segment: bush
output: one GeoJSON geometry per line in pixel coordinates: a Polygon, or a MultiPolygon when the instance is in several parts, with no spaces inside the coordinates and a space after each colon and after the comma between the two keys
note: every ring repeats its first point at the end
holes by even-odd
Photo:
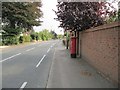
{"type": "Polygon", "coordinates": [[[2,41],[0,41],[0,46],[2,46],[2,41]]]}
{"type": "Polygon", "coordinates": [[[19,44],[19,38],[16,36],[9,36],[5,35],[1,38],[3,38],[3,40],[2,44],[5,45],[11,45],[15,44],[15,45],[19,44]]]}
{"type": "Polygon", "coordinates": [[[19,43],[23,43],[24,41],[23,36],[20,36],[19,41],[19,43]]]}
{"type": "Polygon", "coordinates": [[[41,37],[41,38],[44,42],[46,40],[46,36],[42,34],[41,37]]]}
{"type": "Polygon", "coordinates": [[[36,33],[32,32],[34,33],[31,33],[30,38],[31,36],[32,40],[36,40],[36,33]]]}
{"type": "Polygon", "coordinates": [[[0,46],[2,46],[2,35],[0,35],[0,46]]]}
{"type": "Polygon", "coordinates": [[[36,40],[38,41],[40,38],[38,34],[36,34],[36,40]]]}
{"type": "Polygon", "coordinates": [[[30,35],[25,36],[27,35],[23,35],[23,42],[30,42],[31,40],[31,39],[30,35]]]}
{"type": "Polygon", "coordinates": [[[18,27],[19,28],[14,28],[6,27],[2,29],[10,35],[19,35],[20,33],[21,31],[22,33],[22,29],[18,27]]]}

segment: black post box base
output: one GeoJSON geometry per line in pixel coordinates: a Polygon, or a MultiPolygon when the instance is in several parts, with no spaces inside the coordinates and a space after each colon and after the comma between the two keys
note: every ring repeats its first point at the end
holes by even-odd
{"type": "Polygon", "coordinates": [[[71,58],[76,58],[76,54],[71,54],[71,58]]]}

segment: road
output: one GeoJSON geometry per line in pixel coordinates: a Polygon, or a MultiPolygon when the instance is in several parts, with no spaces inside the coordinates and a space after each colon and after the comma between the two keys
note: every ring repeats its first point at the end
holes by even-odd
{"type": "Polygon", "coordinates": [[[55,45],[59,43],[59,40],[54,40],[52,41],[42,42],[38,43],[34,43],[27,45],[19,47],[14,47],[6,49],[2,51],[2,61],[1,59],[0,63],[2,63],[2,88],[45,88],[47,85],[51,64],[54,56],[55,45]]]}

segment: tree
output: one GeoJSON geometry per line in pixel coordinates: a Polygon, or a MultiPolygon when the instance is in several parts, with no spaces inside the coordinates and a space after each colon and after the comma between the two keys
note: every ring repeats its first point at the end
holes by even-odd
{"type": "Polygon", "coordinates": [[[24,28],[24,30],[32,30],[32,27],[35,26],[39,26],[41,22],[39,18],[42,16],[42,13],[40,9],[41,5],[41,3],[39,2],[36,3],[36,2],[31,3],[27,2],[3,2],[2,7],[2,22],[3,22],[5,26],[4,28],[6,28],[6,25],[8,29],[9,28],[15,29],[19,27],[20,28],[24,28]]]}
{"type": "Polygon", "coordinates": [[[118,19],[120,22],[120,0],[118,3],[118,10],[119,8],[118,13],[118,19]]]}
{"type": "Polygon", "coordinates": [[[52,39],[57,39],[57,33],[56,35],[55,31],[51,31],[52,37],[53,35],[52,39]]]}
{"type": "Polygon", "coordinates": [[[61,34],[59,34],[57,35],[58,39],[62,39],[63,37],[63,35],[61,34]]]}
{"type": "Polygon", "coordinates": [[[57,6],[58,10],[59,11],[55,11],[55,12],[57,16],[56,20],[60,21],[61,25],[60,23],[60,27],[62,27],[66,30],[75,30],[80,31],[88,29],[92,27],[95,27],[101,25],[105,23],[105,17],[112,13],[116,13],[112,11],[110,11],[108,10],[112,7],[107,7],[108,4],[109,6],[111,5],[107,2],[59,2],[57,6]]]}
{"type": "Polygon", "coordinates": [[[120,10],[119,8],[118,15],[118,19],[120,22],[120,10]]]}
{"type": "Polygon", "coordinates": [[[52,39],[52,34],[48,31],[50,30],[45,29],[41,31],[38,33],[39,40],[40,39],[44,41],[47,40],[52,39]]]}
{"type": "Polygon", "coordinates": [[[37,34],[34,32],[33,31],[30,35],[32,39],[32,40],[36,40],[37,34]]]}

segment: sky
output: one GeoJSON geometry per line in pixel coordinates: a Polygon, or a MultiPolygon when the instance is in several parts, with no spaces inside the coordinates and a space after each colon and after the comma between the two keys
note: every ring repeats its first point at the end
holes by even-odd
{"type": "Polygon", "coordinates": [[[40,0],[42,1],[42,5],[41,9],[43,13],[43,18],[40,19],[43,21],[43,22],[41,26],[35,27],[34,26],[34,30],[38,32],[44,29],[48,29],[49,31],[52,30],[56,32],[58,34],[63,34],[63,29],[62,28],[58,28],[59,24],[60,26],[59,21],[54,20],[54,18],[58,17],[56,16],[54,11],[52,10],[57,10],[56,4],[57,6],[57,0],[51,0],[53,1],[49,0],[40,0]]]}

